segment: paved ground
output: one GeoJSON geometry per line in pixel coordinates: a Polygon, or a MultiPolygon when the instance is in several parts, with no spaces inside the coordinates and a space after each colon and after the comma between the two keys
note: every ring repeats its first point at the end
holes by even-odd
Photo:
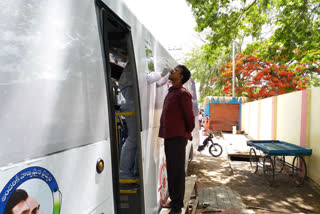
{"type": "MultiPolygon", "coordinates": [[[[194,174],[198,177],[197,181],[200,203],[209,206],[205,209],[199,209],[197,213],[233,213],[320,213],[320,195],[318,189],[308,182],[301,187],[296,187],[292,181],[291,177],[285,173],[277,175],[275,185],[271,187],[265,181],[261,168],[255,174],[250,171],[249,162],[241,161],[232,161],[228,159],[228,153],[237,154],[242,153],[249,150],[246,145],[247,138],[243,135],[224,134],[224,139],[218,140],[224,149],[224,153],[219,158],[214,158],[208,153],[207,149],[203,152],[195,155],[194,160],[189,163],[188,175],[194,174]]],[[[202,136],[202,140],[205,138],[202,136]]]]}
{"type": "Polygon", "coordinates": [[[199,208],[197,213],[210,212],[214,213],[218,212],[234,214],[241,213],[241,212],[244,208],[241,200],[241,196],[236,192],[227,186],[217,186],[205,188],[201,189],[198,194],[199,200],[200,205],[198,206],[199,208]]]}

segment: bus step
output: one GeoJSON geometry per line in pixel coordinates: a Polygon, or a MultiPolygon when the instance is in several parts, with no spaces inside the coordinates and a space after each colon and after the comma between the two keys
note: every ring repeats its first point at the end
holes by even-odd
{"type": "Polygon", "coordinates": [[[131,193],[135,193],[137,192],[133,192],[132,191],[135,191],[139,190],[139,184],[133,183],[120,183],[120,192],[121,194],[123,190],[123,194],[125,191],[131,191],[131,192],[131,193]]]}
{"type": "Polygon", "coordinates": [[[131,183],[139,184],[139,179],[131,180],[124,180],[120,179],[119,182],[121,184],[126,183],[130,184],[128,183],[131,183]]]}
{"type": "Polygon", "coordinates": [[[120,214],[139,214],[141,213],[140,204],[140,194],[139,189],[135,189],[130,190],[120,190],[120,214]]]}

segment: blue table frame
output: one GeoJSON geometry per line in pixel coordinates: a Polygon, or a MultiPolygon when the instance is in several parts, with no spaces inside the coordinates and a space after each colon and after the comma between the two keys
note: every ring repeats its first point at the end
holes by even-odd
{"type": "Polygon", "coordinates": [[[250,150],[250,164],[252,172],[256,173],[259,166],[262,166],[265,178],[271,186],[274,182],[276,167],[276,163],[280,163],[279,166],[278,172],[282,172],[285,167],[290,167],[292,170],[292,174],[296,185],[302,185],[306,177],[307,173],[307,169],[305,161],[304,156],[312,156],[312,149],[306,148],[282,141],[276,140],[247,140],[247,145],[251,147],[250,150]],[[294,156],[292,164],[287,163],[285,160],[285,156],[294,156]],[[258,156],[256,150],[260,150],[264,153],[263,160],[258,156]]]}

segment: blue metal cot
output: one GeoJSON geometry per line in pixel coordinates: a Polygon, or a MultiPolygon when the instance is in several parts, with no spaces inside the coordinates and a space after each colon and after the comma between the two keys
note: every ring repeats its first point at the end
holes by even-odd
{"type": "Polygon", "coordinates": [[[296,185],[302,185],[306,177],[307,173],[307,169],[305,161],[304,156],[312,156],[312,149],[307,148],[282,141],[276,140],[247,140],[247,145],[251,147],[250,150],[250,164],[252,172],[256,173],[258,171],[258,167],[261,166],[263,169],[264,175],[268,183],[271,185],[274,183],[275,177],[275,172],[282,172],[285,167],[291,168],[291,174],[293,177],[296,185]],[[285,156],[294,156],[293,160],[291,164],[285,161],[285,156]],[[262,151],[264,155],[257,155],[256,149],[262,151]]]}

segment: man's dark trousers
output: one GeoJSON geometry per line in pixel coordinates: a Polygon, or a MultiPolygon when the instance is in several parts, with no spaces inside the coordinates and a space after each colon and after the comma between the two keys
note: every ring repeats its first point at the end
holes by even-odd
{"type": "Polygon", "coordinates": [[[169,191],[169,195],[172,201],[172,207],[181,208],[185,205],[183,204],[185,189],[185,159],[186,147],[188,140],[184,137],[172,137],[174,138],[165,139],[165,151],[167,166],[168,185],[169,191]]]}

